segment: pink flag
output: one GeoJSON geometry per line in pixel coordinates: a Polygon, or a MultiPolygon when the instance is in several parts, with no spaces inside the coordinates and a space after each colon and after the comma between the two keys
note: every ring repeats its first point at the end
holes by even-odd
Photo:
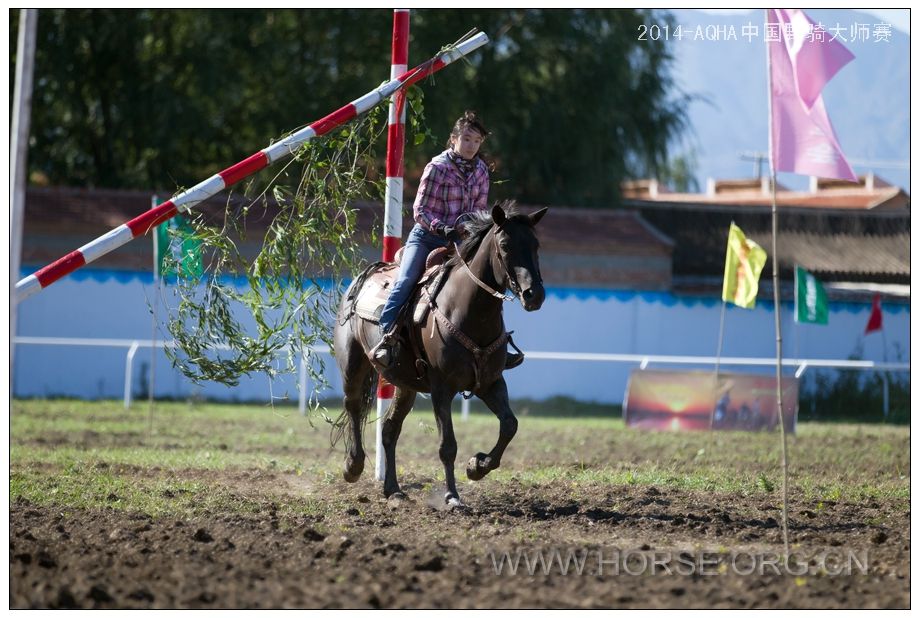
{"type": "Polygon", "coordinates": [[[792,36],[782,36],[788,53],[792,61],[797,92],[807,109],[811,109],[820,95],[823,88],[841,68],[854,59],[854,55],[839,41],[830,39],[830,34],[822,29],[815,29],[815,23],[800,9],[774,9],[781,30],[791,31],[792,36]]]}
{"type": "Polygon", "coordinates": [[[836,41],[820,42],[819,37],[809,30],[814,25],[803,12],[797,9],[768,9],[768,22],[775,25],[777,36],[768,42],[771,71],[772,140],[772,161],[774,170],[824,177],[858,181],[845,158],[827,114],[821,94],[824,85],[854,56],[836,41]]]}

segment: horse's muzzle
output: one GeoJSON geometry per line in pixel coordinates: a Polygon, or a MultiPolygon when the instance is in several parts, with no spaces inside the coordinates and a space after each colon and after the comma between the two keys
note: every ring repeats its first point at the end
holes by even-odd
{"type": "Polygon", "coordinates": [[[521,301],[523,306],[526,311],[535,311],[540,309],[545,299],[545,291],[542,285],[537,285],[523,290],[521,294],[521,301]]]}

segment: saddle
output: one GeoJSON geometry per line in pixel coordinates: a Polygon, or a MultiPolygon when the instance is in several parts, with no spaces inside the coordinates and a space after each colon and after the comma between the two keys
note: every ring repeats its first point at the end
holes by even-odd
{"type": "MultiPolygon", "coordinates": [[[[377,324],[383,309],[398,275],[403,251],[402,247],[396,254],[394,262],[380,264],[378,268],[369,274],[357,297],[354,307],[355,314],[362,319],[377,324]]],[[[439,272],[443,263],[451,256],[452,250],[444,247],[436,249],[429,254],[426,260],[426,267],[416,286],[412,296],[401,314],[411,305],[415,323],[421,323],[427,314],[428,304],[422,301],[418,290],[434,279],[439,272]]]]}

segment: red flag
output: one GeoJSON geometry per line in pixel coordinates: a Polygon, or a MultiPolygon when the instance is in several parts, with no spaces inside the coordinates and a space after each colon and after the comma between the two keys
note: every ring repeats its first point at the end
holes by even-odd
{"type": "Polygon", "coordinates": [[[882,329],[882,315],[880,294],[876,294],[873,298],[872,310],[864,334],[868,334],[875,331],[882,329]]]}

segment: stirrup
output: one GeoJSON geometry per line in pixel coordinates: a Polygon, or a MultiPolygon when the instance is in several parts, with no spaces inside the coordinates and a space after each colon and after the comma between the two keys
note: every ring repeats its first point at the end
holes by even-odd
{"type": "Polygon", "coordinates": [[[523,363],[525,356],[523,353],[518,354],[516,353],[508,353],[506,356],[505,370],[509,370],[515,368],[519,366],[523,363]]]}
{"type": "Polygon", "coordinates": [[[525,356],[523,352],[517,346],[513,341],[511,336],[514,331],[510,331],[508,334],[508,343],[517,353],[511,352],[506,354],[505,370],[513,369],[519,366],[523,363],[525,356]]]}

